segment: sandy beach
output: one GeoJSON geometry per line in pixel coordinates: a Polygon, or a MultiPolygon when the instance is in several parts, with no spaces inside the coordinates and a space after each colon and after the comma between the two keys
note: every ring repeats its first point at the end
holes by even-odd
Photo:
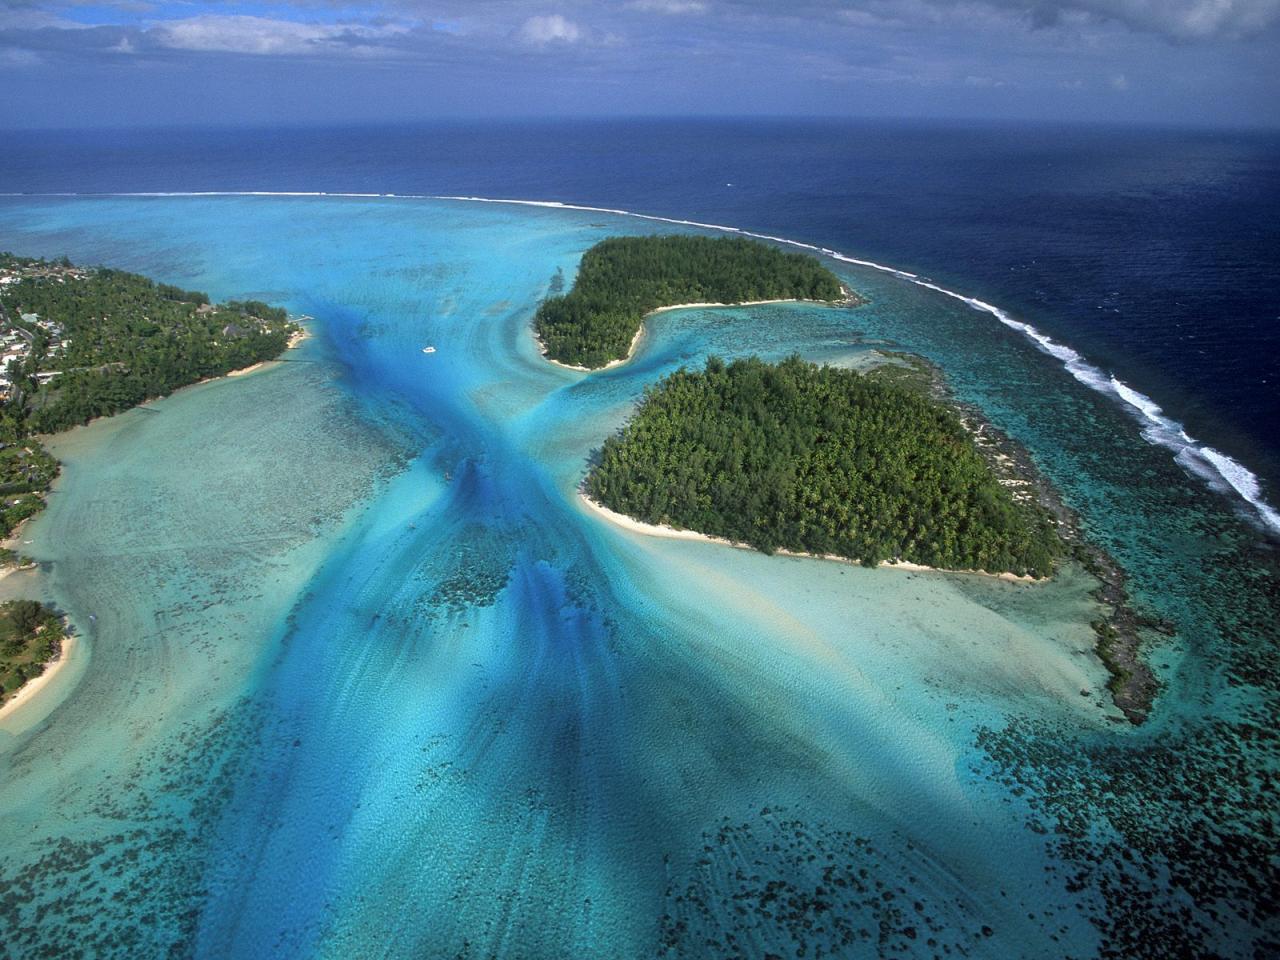
{"type": "MultiPolygon", "coordinates": [[[[584,493],[580,493],[579,497],[586,507],[612,523],[629,531],[646,535],[671,539],[703,541],[745,550],[756,551],[754,546],[691,530],[645,523],[615,511],[595,501],[584,493]]],[[[954,574],[988,577],[1012,582],[1029,583],[1038,582],[1036,578],[1005,573],[995,574],[978,570],[955,570],[936,568],[904,561],[882,561],[877,567],[906,571],[954,574]]],[[[828,560],[861,567],[859,562],[842,556],[831,554],[822,555],[779,549],[774,554],[789,557],[828,560]]]]}
{"type": "Polygon", "coordinates": [[[46,664],[41,674],[28,680],[17,692],[0,706],[0,720],[4,720],[32,701],[58,674],[70,661],[78,639],[73,635],[64,637],[58,658],[46,664]]]}
{"type": "MultiPolygon", "coordinates": [[[[230,377],[239,377],[248,375],[262,370],[269,369],[280,363],[280,358],[271,360],[260,361],[245,367],[229,371],[221,376],[230,377]]],[[[286,351],[294,349],[310,337],[311,333],[304,327],[291,335],[286,345],[286,351]]],[[[198,382],[202,384],[211,382],[222,377],[210,377],[198,382]]]]}
{"type": "MultiPolygon", "coordinates": [[[[19,548],[22,543],[22,534],[25,528],[34,517],[27,517],[13,528],[8,537],[0,540],[0,547],[20,552],[19,548]]],[[[0,581],[11,573],[21,569],[28,569],[28,564],[21,566],[7,566],[0,571],[0,581]]]]}
{"type": "MultiPolygon", "coordinates": [[[[644,333],[643,323],[637,330],[629,346],[625,357],[613,360],[601,367],[592,368],[581,365],[568,364],[554,359],[548,356],[545,345],[535,330],[534,337],[540,352],[545,360],[552,364],[562,368],[588,373],[613,368],[629,361],[634,355],[638,345],[644,333]]],[[[674,308],[661,308],[665,309],[676,309],[674,308]]]]}
{"type": "MultiPolygon", "coordinates": [[[[25,704],[29,703],[53,680],[69,661],[76,644],[75,636],[68,636],[63,640],[59,657],[47,664],[41,674],[28,680],[14,695],[0,706],[0,720],[10,716],[25,704]]],[[[241,377],[274,366],[281,361],[273,360],[260,362],[226,373],[225,377],[241,377]]],[[[304,327],[289,337],[286,349],[294,349],[311,336],[304,327]]],[[[15,550],[21,543],[20,534],[27,521],[23,520],[3,544],[15,550]]],[[[0,581],[16,570],[27,567],[10,567],[0,570],[0,581]]],[[[206,383],[221,378],[208,378],[199,382],[206,383]]]]}

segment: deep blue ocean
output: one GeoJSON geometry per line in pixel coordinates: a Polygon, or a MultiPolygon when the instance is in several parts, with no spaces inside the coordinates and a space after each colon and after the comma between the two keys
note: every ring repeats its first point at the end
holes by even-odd
{"type": "Polygon", "coordinates": [[[11,137],[0,159],[0,192],[301,191],[450,194],[563,201],[730,225],[810,242],[928,276],[949,288],[1000,306],[1073,348],[1093,364],[1154,400],[1188,434],[1248,466],[1274,504],[1280,464],[1280,134],[1017,124],[930,124],[878,121],[702,119],[451,123],[388,128],[40,132],[11,137]]]}

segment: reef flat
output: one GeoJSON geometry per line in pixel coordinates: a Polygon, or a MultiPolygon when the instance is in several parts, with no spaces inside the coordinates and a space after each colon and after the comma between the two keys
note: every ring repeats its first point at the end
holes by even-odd
{"type": "Polygon", "coordinates": [[[88,665],[48,689],[47,711],[0,720],[0,924],[15,955],[258,957],[265,942],[280,956],[847,955],[875,951],[910,957],[1253,955],[1275,940],[1276,847],[1269,802],[1275,771],[1277,561],[1254,526],[1142,435],[1129,414],[987,311],[887,272],[831,259],[822,262],[866,300],[856,311],[812,302],[676,310],[652,316],[630,362],[587,375],[546,363],[528,330],[539,305],[600,239],[673,228],[591,210],[388,198],[168,197],[0,200],[0,235],[11,248],[95,263],[108,251],[180,288],[257,299],[316,317],[313,337],[284,363],[253,377],[216,380],[59,436],[50,451],[65,465],[47,510],[23,530],[40,571],[17,574],[69,615],[88,665]],[[776,364],[797,352],[806,362],[862,371],[909,353],[941,368],[951,394],[1024,451],[1094,543],[1123,571],[1131,605],[1173,631],[1139,630],[1162,693],[1140,727],[1112,704],[1092,624],[1112,613],[1086,563],[1066,556],[1053,577],[1035,582],[841,564],[641,535],[598,520],[577,496],[593,450],[625,423],[648,387],[710,355],[776,364]]]}

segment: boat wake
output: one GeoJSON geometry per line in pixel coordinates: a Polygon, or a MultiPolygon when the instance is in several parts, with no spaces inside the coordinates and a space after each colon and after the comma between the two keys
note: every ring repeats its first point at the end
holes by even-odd
{"type": "Polygon", "coordinates": [[[0,194],[4,196],[109,197],[209,197],[223,196],[429,200],[512,205],[600,213],[708,230],[763,240],[807,251],[838,261],[887,273],[905,281],[966,303],[972,308],[989,314],[1006,326],[1021,333],[1039,349],[1057,359],[1078,382],[1121,403],[1140,424],[1143,438],[1170,451],[1179,465],[1218,492],[1236,495],[1250,507],[1253,515],[1268,531],[1280,535],[1280,513],[1264,499],[1258,476],[1229,456],[1189,436],[1182,425],[1165,415],[1155,401],[1087,361],[1076,350],[1049,337],[1029,323],[1014,318],[1000,307],[946,288],[916,274],[814,244],[725,225],[634,212],[628,210],[551,201],[452,195],[302,191],[172,191],[168,192],[0,194]]]}

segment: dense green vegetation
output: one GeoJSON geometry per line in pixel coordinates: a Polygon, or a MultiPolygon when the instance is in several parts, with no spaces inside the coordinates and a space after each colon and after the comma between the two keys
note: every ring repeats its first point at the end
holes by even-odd
{"type": "Polygon", "coordinates": [[[608,507],[649,523],[669,524],[745,543],[769,553],[779,549],[840,556],[871,565],[887,560],[901,560],[941,568],[1048,576],[1064,548],[1049,516],[1034,502],[1017,503],[1000,483],[951,409],[918,391],[850,371],[813,365],[795,357],[775,365],[754,358],[727,364],[713,356],[702,373],[680,370],[648,390],[634,417],[619,434],[607,440],[586,482],[586,493],[608,507]]]}
{"type": "Polygon", "coordinates": [[[186,385],[280,355],[297,327],[288,320],[285,311],[254,300],[213,305],[207,296],[117,270],[78,268],[65,259],[47,261],[16,257],[0,253],[0,275],[10,281],[0,287],[0,334],[8,351],[20,354],[2,370],[4,394],[0,409],[0,538],[9,536],[16,525],[43,508],[43,494],[57,474],[58,464],[31,435],[59,431],[100,416],[113,414],[186,385]]]}
{"type": "MultiPolygon", "coordinates": [[[[55,262],[22,258],[0,253],[0,340],[10,358],[0,378],[0,539],[9,537],[17,525],[43,508],[43,497],[60,466],[32,435],[65,429],[98,416],[114,414],[188,384],[279,356],[296,330],[284,311],[254,300],[213,305],[207,296],[117,270],[76,268],[65,257],[55,262]]],[[[17,600],[0,604],[0,702],[41,671],[45,663],[57,655],[65,636],[63,620],[54,610],[35,601],[17,600]]],[[[20,562],[18,554],[3,549],[0,564],[20,562]]]]}
{"type": "Polygon", "coordinates": [[[646,313],[660,307],[693,302],[730,303],[775,299],[840,300],[844,294],[839,280],[810,255],[786,252],[749,239],[675,235],[667,236],[606,238],[583,255],[574,287],[567,295],[550,297],[540,306],[535,318],[535,330],[549,358],[567,364],[596,368],[625,357],[646,313]]]}
{"type": "Polygon", "coordinates": [[[197,381],[278,356],[284,349],[293,328],[283,310],[255,301],[211,305],[206,295],[156,283],[145,277],[106,268],[68,275],[26,276],[0,291],[0,318],[7,328],[30,333],[31,350],[26,360],[11,365],[12,395],[4,410],[4,419],[36,432],[55,432],[99,416],[113,414],[197,381]],[[57,371],[59,375],[39,383],[36,373],[57,371]],[[23,321],[23,315],[37,315],[39,322],[23,321]]]}
{"type": "Polygon", "coordinates": [[[13,600],[0,604],[0,703],[5,700],[28,680],[43,672],[44,664],[58,655],[65,636],[65,630],[62,618],[51,608],[32,600],[13,600]]]}
{"type": "MultiPolygon", "coordinates": [[[[6,538],[18,524],[41,510],[44,505],[43,494],[59,473],[59,463],[36,440],[28,438],[19,442],[0,442],[0,539],[6,538]]],[[[6,557],[0,552],[0,564],[6,563],[6,557]]]]}

